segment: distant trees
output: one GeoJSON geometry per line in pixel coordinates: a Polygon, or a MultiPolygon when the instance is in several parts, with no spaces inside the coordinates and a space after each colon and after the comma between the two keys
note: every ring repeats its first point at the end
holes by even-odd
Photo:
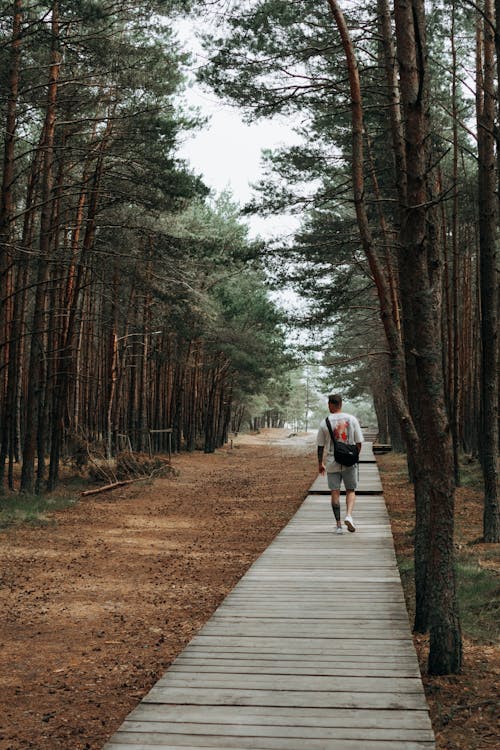
{"type": "Polygon", "coordinates": [[[61,459],[96,444],[109,456],[122,448],[165,450],[170,439],[174,450],[201,448],[210,452],[225,442],[236,400],[257,391],[287,362],[282,321],[268,298],[255,250],[227,195],[209,202],[205,185],[175,155],[179,136],[197,125],[196,118],[175,110],[174,97],[183,81],[183,56],[166,15],[186,8],[184,1],[120,3],[57,0],[27,3],[18,0],[2,4],[0,19],[0,75],[4,97],[0,104],[4,146],[0,214],[0,486],[16,487],[15,464],[22,464],[20,487],[26,493],[56,486],[61,459]],[[245,268],[244,283],[236,283],[245,268]]]}

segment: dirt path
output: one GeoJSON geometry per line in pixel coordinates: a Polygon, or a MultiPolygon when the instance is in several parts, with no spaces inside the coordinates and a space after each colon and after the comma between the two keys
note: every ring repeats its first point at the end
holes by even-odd
{"type": "Polygon", "coordinates": [[[198,453],[174,458],[173,464],[180,471],[178,478],[159,480],[145,487],[136,485],[81,501],[75,507],[54,514],[49,524],[41,528],[21,527],[0,534],[0,607],[3,614],[0,639],[0,750],[98,750],[196,632],[239,579],[299,507],[315,475],[314,437],[289,436],[287,431],[265,431],[258,437],[238,438],[233,447],[208,456],[198,453]]]}

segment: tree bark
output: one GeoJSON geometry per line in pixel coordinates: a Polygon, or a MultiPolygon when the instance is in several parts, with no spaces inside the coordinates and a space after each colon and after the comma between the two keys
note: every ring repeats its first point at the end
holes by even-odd
{"type": "MultiPolygon", "coordinates": [[[[415,428],[415,412],[418,405],[417,374],[410,343],[413,339],[414,329],[413,316],[410,304],[403,305],[404,327],[404,349],[391,304],[391,297],[372,237],[364,201],[363,152],[363,117],[359,77],[354,50],[344,18],[336,2],[328,0],[342,38],[348,67],[350,85],[353,137],[353,155],[352,160],[353,182],[357,220],[363,246],[374,278],[379,299],[382,320],[390,353],[390,374],[392,402],[407,446],[409,473],[415,487],[416,512],[415,521],[415,574],[416,602],[415,631],[424,633],[428,627],[429,599],[429,493],[426,473],[419,461],[419,436],[415,428]]],[[[402,140],[400,118],[393,113],[392,127],[397,169],[401,169],[406,162],[407,154],[400,154],[402,140]]],[[[413,291],[413,277],[400,274],[401,293],[408,302],[413,291]]],[[[406,174],[396,176],[400,202],[406,202],[407,185],[406,174]]],[[[390,77],[391,102],[396,97],[394,112],[399,108],[399,99],[390,77]]],[[[388,72],[393,70],[393,63],[387,61],[388,72]]],[[[386,45],[389,55],[391,45],[386,45]]],[[[399,208],[402,216],[403,204],[399,208]]]]}
{"type": "Polygon", "coordinates": [[[457,59],[455,39],[455,28],[456,4],[454,1],[452,9],[451,48],[452,54],[452,76],[453,152],[453,176],[452,241],[452,254],[451,258],[452,266],[452,320],[453,342],[452,376],[451,411],[452,433],[456,486],[460,486],[459,455],[460,451],[459,432],[462,392],[460,380],[460,365],[461,351],[460,328],[459,265],[458,222],[459,216],[458,161],[459,154],[458,131],[457,80],[457,59]]]}
{"type": "Polygon", "coordinates": [[[498,204],[495,194],[496,184],[495,141],[494,137],[495,119],[495,56],[494,31],[495,14],[493,0],[484,0],[484,19],[481,24],[483,54],[478,54],[478,64],[482,66],[478,80],[477,118],[478,132],[478,186],[480,253],[480,283],[482,362],[481,392],[482,396],[481,462],[483,470],[485,496],[484,500],[483,533],[485,542],[500,542],[500,514],[498,494],[498,284],[497,257],[497,215],[498,204]]]}
{"type": "MultiPolygon", "coordinates": [[[[500,0],[495,0],[494,38],[495,49],[496,53],[497,86],[500,87],[500,0]]],[[[496,137],[497,167],[497,195],[500,207],[500,114],[497,108],[497,119],[495,131],[496,137]]]]}
{"type": "Polygon", "coordinates": [[[362,102],[359,75],[353,44],[343,15],[336,0],[328,0],[334,18],[340,34],[347,63],[351,100],[352,144],[352,170],[354,201],[358,227],[362,243],[376,287],[379,301],[381,317],[389,348],[391,391],[394,407],[400,421],[407,444],[415,451],[418,444],[418,439],[406,401],[405,370],[402,343],[396,320],[394,319],[391,293],[386,280],[384,270],[373,241],[364,199],[364,176],[363,172],[364,156],[363,142],[364,132],[362,102]]]}
{"type": "Polygon", "coordinates": [[[402,101],[405,126],[407,197],[401,228],[400,273],[407,281],[402,294],[403,314],[418,322],[418,337],[411,337],[411,365],[415,368],[416,416],[420,440],[419,461],[420,480],[424,482],[428,491],[430,517],[429,555],[431,591],[429,671],[433,674],[457,673],[461,670],[462,651],[455,582],[453,538],[454,506],[454,481],[453,458],[450,429],[446,413],[440,345],[440,331],[435,284],[440,283],[431,213],[429,209],[428,168],[429,119],[427,58],[425,38],[425,15],[424,0],[395,0],[395,18],[402,101]]]}
{"type": "Polygon", "coordinates": [[[12,189],[14,178],[16,126],[16,115],[18,102],[19,74],[21,49],[22,0],[16,0],[13,4],[12,29],[5,128],[5,140],[0,205],[0,369],[6,371],[1,380],[0,397],[0,418],[2,423],[0,457],[0,491],[2,490],[6,456],[9,452],[9,440],[13,415],[11,409],[13,383],[11,361],[17,354],[12,348],[16,341],[12,334],[15,324],[10,292],[12,273],[13,254],[12,245],[12,230],[13,198],[12,189]]]}
{"type": "Polygon", "coordinates": [[[42,147],[44,152],[43,165],[42,205],[37,282],[32,328],[27,401],[27,420],[23,451],[23,464],[21,478],[21,491],[33,493],[35,483],[35,458],[39,428],[39,419],[44,386],[42,366],[44,359],[44,336],[43,332],[45,315],[51,234],[54,146],[57,95],[60,70],[59,33],[59,24],[58,1],[52,3],[52,17],[51,26],[52,40],[46,112],[44,131],[45,135],[42,147]]]}
{"type": "MultiPolygon", "coordinates": [[[[48,484],[47,488],[52,491],[58,482],[60,453],[64,430],[64,410],[66,409],[70,383],[75,363],[75,342],[78,330],[77,320],[81,302],[81,295],[86,273],[85,262],[93,247],[105,153],[111,130],[109,121],[100,143],[89,195],[87,217],[81,253],[74,281],[71,270],[66,291],[67,323],[63,328],[60,343],[60,354],[58,360],[58,371],[56,377],[54,407],[52,418],[51,451],[48,484]]],[[[79,237],[81,220],[80,213],[82,206],[82,195],[77,210],[75,233],[79,237]]],[[[73,237],[73,253],[76,249],[75,240],[73,237]]]]}

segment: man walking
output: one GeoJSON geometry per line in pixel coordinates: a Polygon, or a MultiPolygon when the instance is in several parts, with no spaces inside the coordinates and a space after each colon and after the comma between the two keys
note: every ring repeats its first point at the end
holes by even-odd
{"type": "Polygon", "coordinates": [[[331,491],[331,503],[337,526],[336,533],[342,534],[343,530],[340,518],[340,489],[343,480],[346,491],[346,509],[345,524],[350,532],[356,532],[356,527],[352,515],[355,502],[355,491],[357,486],[358,472],[358,466],[343,466],[335,461],[334,452],[334,445],[327,422],[336,441],[356,445],[360,453],[363,440],[363,435],[358,421],[355,416],[342,412],[342,397],[336,393],[328,396],[328,407],[331,414],[320,423],[317,436],[317,451],[319,470],[320,475],[327,473],[328,486],[331,491]],[[325,462],[323,461],[325,448],[326,452],[325,462]]]}

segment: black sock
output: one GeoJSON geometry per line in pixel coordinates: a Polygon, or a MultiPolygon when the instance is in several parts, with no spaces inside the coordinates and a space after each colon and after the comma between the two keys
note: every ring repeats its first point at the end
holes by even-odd
{"type": "Polygon", "coordinates": [[[340,504],[336,505],[332,503],[332,508],[336,521],[339,522],[340,520],[340,504]]]}

